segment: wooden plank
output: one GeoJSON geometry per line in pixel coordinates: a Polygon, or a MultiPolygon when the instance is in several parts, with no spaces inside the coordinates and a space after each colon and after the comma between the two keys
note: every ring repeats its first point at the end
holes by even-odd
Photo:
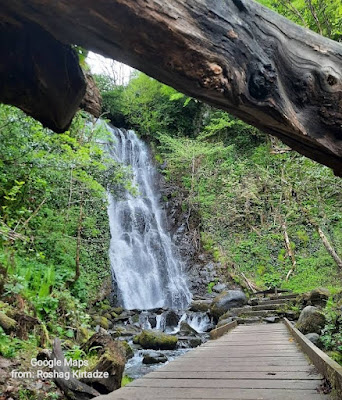
{"type": "Polygon", "coordinates": [[[318,379],[312,380],[268,380],[260,379],[262,380],[252,379],[212,379],[208,380],[198,379],[167,379],[141,378],[130,383],[129,387],[135,387],[178,388],[202,388],[206,389],[211,388],[232,388],[239,389],[237,388],[250,389],[288,389],[307,390],[311,389],[314,390],[321,384],[322,380],[318,379]]]}
{"type": "Polygon", "coordinates": [[[245,400],[297,400],[327,400],[326,396],[318,394],[316,390],[301,390],[299,395],[297,390],[271,389],[234,389],[230,388],[222,389],[184,388],[139,388],[126,386],[125,388],[115,391],[108,395],[96,397],[96,400],[138,400],[181,399],[206,399],[245,400]]]}
{"type": "Polygon", "coordinates": [[[313,367],[308,365],[277,365],[279,366],[271,365],[262,365],[248,364],[242,365],[216,364],[218,363],[203,365],[185,364],[181,364],[175,365],[173,362],[157,370],[162,372],[167,371],[171,371],[178,372],[182,371],[201,372],[208,372],[212,371],[219,372],[256,372],[254,371],[263,372],[269,372],[273,373],[282,372],[304,372],[309,375],[313,372],[313,367]]]}
{"type": "Polygon", "coordinates": [[[308,372],[297,371],[293,372],[279,371],[281,372],[269,372],[251,371],[247,372],[243,371],[232,372],[212,371],[212,370],[204,372],[184,371],[165,371],[157,370],[154,372],[150,373],[145,376],[146,379],[154,378],[163,379],[237,379],[245,379],[282,380],[312,380],[323,379],[322,375],[315,373],[310,375],[308,372]]]}
{"type": "Polygon", "coordinates": [[[273,326],[252,327],[246,326],[237,327],[229,333],[196,349],[189,352],[155,371],[119,390],[107,396],[99,396],[97,400],[170,400],[174,399],[183,400],[197,399],[256,400],[328,400],[328,397],[320,394],[316,390],[322,382],[322,377],[301,351],[284,326],[279,324],[277,327],[273,326]]]}
{"type": "Polygon", "coordinates": [[[210,339],[212,340],[217,339],[228,332],[237,327],[237,322],[235,321],[233,321],[229,323],[221,326],[221,327],[214,329],[210,332],[210,339]]]}

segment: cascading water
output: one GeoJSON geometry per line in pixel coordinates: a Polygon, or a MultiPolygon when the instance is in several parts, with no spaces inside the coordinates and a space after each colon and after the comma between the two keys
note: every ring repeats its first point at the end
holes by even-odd
{"type": "Polygon", "coordinates": [[[137,136],[133,131],[114,128],[108,126],[108,130],[113,134],[114,144],[108,144],[108,152],[116,161],[132,168],[133,182],[139,193],[135,196],[126,191],[122,197],[116,198],[115,193],[108,193],[109,201],[108,211],[111,235],[110,251],[109,252],[111,264],[124,305],[125,309],[139,309],[146,310],[155,308],[166,307],[177,309],[184,309],[189,304],[191,297],[181,263],[174,245],[166,229],[166,217],[159,204],[159,195],[155,187],[156,177],[156,170],[152,163],[148,148],[137,136]]]}

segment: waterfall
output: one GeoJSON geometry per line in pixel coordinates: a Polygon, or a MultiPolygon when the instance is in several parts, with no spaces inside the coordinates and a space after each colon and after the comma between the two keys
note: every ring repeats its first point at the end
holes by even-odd
{"type": "Polygon", "coordinates": [[[125,309],[139,309],[146,310],[155,308],[168,307],[176,309],[184,309],[191,300],[191,294],[188,288],[182,264],[177,254],[176,249],[166,228],[166,216],[160,206],[160,198],[155,186],[157,174],[146,144],[138,138],[134,131],[107,127],[113,136],[114,143],[108,145],[109,154],[117,161],[127,166],[131,166],[133,175],[133,184],[137,187],[138,195],[133,195],[127,191],[119,199],[113,191],[108,193],[109,204],[108,210],[111,238],[109,254],[111,265],[125,309]]]}

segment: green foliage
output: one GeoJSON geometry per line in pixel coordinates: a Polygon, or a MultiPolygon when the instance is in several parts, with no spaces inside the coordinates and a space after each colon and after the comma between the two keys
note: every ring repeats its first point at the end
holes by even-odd
{"type": "Polygon", "coordinates": [[[257,0],[261,3],[299,24],[311,29],[314,31],[337,41],[342,41],[342,5],[340,0],[269,0],[257,0]]]}
{"type": "MultiPolygon", "coordinates": [[[[108,255],[109,233],[106,198],[106,186],[119,187],[123,185],[129,188],[128,180],[129,172],[111,160],[104,152],[99,142],[107,138],[108,134],[101,124],[93,125],[85,113],[78,113],[69,131],[62,134],[56,134],[44,128],[40,124],[13,107],[0,105],[0,283],[0,296],[4,301],[19,305],[23,311],[36,317],[46,324],[50,333],[67,338],[73,338],[78,327],[88,325],[89,317],[85,311],[87,303],[96,297],[103,280],[110,275],[108,255]],[[76,259],[77,247],[79,251],[80,278],[76,276],[76,259]]],[[[21,342],[5,336],[1,352],[10,356],[8,348],[15,352],[21,342]]]]}
{"type": "Polygon", "coordinates": [[[126,375],[125,374],[122,378],[121,387],[123,387],[127,385],[133,381],[134,381],[134,379],[126,375]]]}
{"type": "Polygon", "coordinates": [[[313,224],[317,224],[325,231],[336,251],[342,253],[341,183],[329,169],[291,151],[278,140],[269,138],[231,115],[194,101],[184,107],[185,96],[166,86],[142,74],[137,74],[122,93],[120,109],[126,116],[128,122],[150,141],[159,162],[164,162],[163,172],[167,181],[180,189],[182,200],[182,211],[199,220],[201,238],[203,249],[211,253],[214,259],[227,267],[230,274],[237,278],[242,271],[260,287],[280,286],[297,291],[304,291],[317,286],[333,286],[338,282],[339,272],[323,245],[313,224]],[[287,283],[284,278],[293,265],[284,241],[284,223],[297,263],[296,270],[287,283]]]}
{"type": "Polygon", "coordinates": [[[333,296],[338,299],[330,298],[325,310],[326,324],[324,328],[321,336],[320,341],[326,351],[328,351],[330,356],[342,365],[342,324],[341,301],[341,293],[337,294],[339,295],[333,296]]]}

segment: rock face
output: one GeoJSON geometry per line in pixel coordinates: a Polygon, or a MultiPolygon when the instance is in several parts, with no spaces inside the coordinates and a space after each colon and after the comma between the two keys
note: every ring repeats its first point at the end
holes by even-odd
{"type": "Polygon", "coordinates": [[[301,313],[298,321],[296,325],[297,329],[301,331],[303,334],[314,333],[320,334],[322,329],[325,324],[325,317],[323,313],[317,308],[313,306],[308,306],[303,309],[301,313]]]}
{"type": "Polygon", "coordinates": [[[171,350],[175,349],[177,345],[178,339],[177,337],[165,334],[163,332],[157,331],[143,330],[142,333],[134,337],[134,342],[141,345],[144,349],[165,350],[171,350]]]}
{"type": "Polygon", "coordinates": [[[168,359],[164,354],[156,352],[151,352],[145,355],[144,356],[142,363],[145,364],[152,364],[163,363],[167,362],[168,359]]]}
{"type": "Polygon", "coordinates": [[[225,291],[216,297],[214,299],[212,303],[210,308],[210,312],[213,317],[217,319],[224,314],[233,307],[237,307],[245,305],[247,302],[247,298],[245,294],[240,290],[228,290],[230,291],[225,291]]]}

